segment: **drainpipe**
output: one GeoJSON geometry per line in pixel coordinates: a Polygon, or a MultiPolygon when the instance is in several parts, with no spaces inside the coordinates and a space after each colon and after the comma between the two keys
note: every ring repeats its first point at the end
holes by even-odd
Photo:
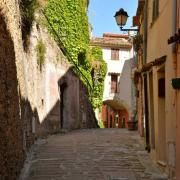
{"type": "MultiPolygon", "coordinates": [[[[176,32],[177,24],[176,25],[177,21],[177,0],[173,0],[173,4],[172,19],[172,34],[173,36],[176,32]]],[[[176,53],[176,43],[173,43],[172,46],[172,52],[175,53],[176,53]]]]}
{"type": "MultiPolygon", "coordinates": [[[[179,115],[178,110],[178,99],[179,95],[177,91],[175,93],[176,113],[176,127],[177,125],[176,132],[176,139],[175,144],[176,142],[175,149],[175,177],[178,179],[180,176],[179,171],[179,167],[178,167],[180,160],[179,154],[176,152],[178,152],[179,144],[178,135],[179,135],[178,131],[179,133],[179,123],[178,119],[179,115]]],[[[173,36],[176,32],[177,24],[177,0],[173,0],[173,4],[172,19],[172,34],[173,36]]],[[[178,67],[176,47],[176,43],[172,43],[172,53],[174,53],[174,58],[175,70],[175,74],[176,72],[175,76],[178,77],[178,69],[177,69],[178,67]]]]}
{"type": "Polygon", "coordinates": [[[145,64],[147,60],[147,39],[148,31],[147,33],[148,25],[148,0],[145,0],[144,15],[144,30],[143,45],[143,53],[144,51],[143,56],[143,64],[145,64]]]}
{"type": "MultiPolygon", "coordinates": [[[[145,131],[146,145],[145,149],[149,152],[150,152],[150,142],[149,137],[150,139],[149,134],[149,119],[148,102],[147,85],[147,74],[146,72],[143,76],[143,79],[144,83],[143,81],[144,91],[144,104],[145,110],[144,108],[145,125],[145,131]]],[[[147,49],[148,33],[148,0],[145,0],[144,13],[144,28],[143,45],[143,64],[146,64],[147,60],[147,49]]]]}

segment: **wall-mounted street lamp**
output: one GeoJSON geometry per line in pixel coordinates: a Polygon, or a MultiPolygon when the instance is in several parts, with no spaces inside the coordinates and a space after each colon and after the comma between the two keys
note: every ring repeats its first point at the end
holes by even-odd
{"type": "Polygon", "coordinates": [[[127,21],[128,16],[129,17],[126,11],[125,12],[123,8],[120,9],[120,10],[116,12],[114,17],[115,17],[117,25],[120,26],[120,30],[123,31],[139,31],[139,29],[123,29],[123,26],[125,26],[127,21]]]}

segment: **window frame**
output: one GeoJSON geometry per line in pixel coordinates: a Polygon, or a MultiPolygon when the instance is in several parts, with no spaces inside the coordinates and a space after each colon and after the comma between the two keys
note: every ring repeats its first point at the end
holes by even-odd
{"type": "Polygon", "coordinates": [[[111,60],[113,60],[118,61],[119,59],[119,49],[117,48],[111,48],[111,60]]]}
{"type": "Polygon", "coordinates": [[[109,75],[111,76],[111,93],[117,93],[118,85],[118,74],[113,74],[109,75]],[[116,77],[116,81],[114,81],[113,82],[113,77],[116,77]],[[114,82],[114,84],[112,83],[114,82]]]}

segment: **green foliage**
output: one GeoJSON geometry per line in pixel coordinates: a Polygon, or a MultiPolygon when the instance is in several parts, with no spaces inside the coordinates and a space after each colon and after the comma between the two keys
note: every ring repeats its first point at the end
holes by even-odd
{"type": "Polygon", "coordinates": [[[40,68],[41,71],[42,67],[42,66],[44,63],[45,58],[46,48],[43,42],[41,41],[43,40],[39,40],[36,46],[37,56],[37,62],[40,68]]]}
{"type": "Polygon", "coordinates": [[[58,40],[57,33],[59,37],[60,37],[66,52],[71,58],[73,62],[71,62],[74,66],[75,64],[79,66],[79,69],[76,66],[74,68],[74,69],[78,74],[83,82],[88,86],[87,79],[89,80],[89,83],[92,87],[92,80],[90,72],[91,72],[91,66],[89,58],[88,60],[89,46],[90,41],[89,38],[89,33],[88,20],[86,12],[87,0],[49,0],[44,10],[45,16],[48,17],[48,21],[47,26],[50,33],[54,38],[57,42],[59,45],[59,38],[58,40]],[[83,72],[84,76],[80,73],[79,70],[80,69],[83,72]]]}
{"type": "Polygon", "coordinates": [[[93,65],[94,63],[94,80],[93,97],[93,107],[96,108],[100,108],[102,105],[103,94],[104,88],[104,79],[107,72],[107,65],[103,59],[102,54],[102,49],[99,47],[92,47],[92,59],[94,60],[93,65]]]}
{"type": "MultiPolygon", "coordinates": [[[[67,51],[75,62],[78,63],[78,54],[83,52],[86,55],[89,45],[89,39],[88,22],[84,0],[50,0],[45,8],[45,13],[54,29],[58,33],[61,38],[62,41],[65,46],[67,51]]],[[[84,67],[89,66],[89,63],[85,56],[83,65],[84,67]]],[[[49,28],[50,32],[56,40],[58,39],[50,27],[49,28]]]]}
{"type": "Polygon", "coordinates": [[[96,46],[97,47],[93,47],[92,50],[92,54],[93,60],[98,60],[99,61],[103,60],[102,49],[100,47],[96,46]]]}
{"type": "Polygon", "coordinates": [[[142,35],[138,34],[133,38],[133,46],[135,51],[138,52],[138,51],[141,47],[143,43],[143,39],[142,35]]]}
{"type": "Polygon", "coordinates": [[[22,29],[22,36],[24,44],[25,51],[28,47],[29,37],[32,27],[33,22],[35,17],[34,15],[36,8],[37,10],[38,4],[37,0],[21,0],[20,3],[20,8],[22,23],[21,27],[22,29]]]}
{"type": "Polygon", "coordinates": [[[99,122],[99,125],[101,129],[104,128],[105,128],[103,123],[102,120],[99,122]]]}
{"type": "Polygon", "coordinates": [[[89,94],[94,108],[100,107],[102,102],[103,89],[104,79],[106,72],[106,68],[107,70],[106,64],[103,60],[102,55],[102,50],[98,47],[91,48],[90,46],[89,31],[89,27],[88,20],[86,12],[88,0],[49,0],[47,5],[44,10],[45,15],[48,19],[47,27],[50,33],[54,38],[57,43],[61,46],[62,45],[66,53],[71,58],[68,58],[74,66],[73,70],[78,74],[80,78],[88,88],[89,94]],[[101,64],[97,67],[92,67],[94,61],[97,61],[101,64]],[[93,90],[89,87],[94,87],[93,90]]]}

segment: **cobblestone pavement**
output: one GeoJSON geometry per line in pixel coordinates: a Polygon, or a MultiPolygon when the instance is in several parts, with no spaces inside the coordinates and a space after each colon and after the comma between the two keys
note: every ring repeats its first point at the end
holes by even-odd
{"type": "Polygon", "coordinates": [[[93,129],[89,130],[79,130],[67,133],[50,136],[45,143],[41,144],[35,151],[30,163],[30,167],[28,171],[27,177],[22,179],[29,180],[159,180],[165,179],[157,167],[150,161],[148,153],[144,149],[142,141],[137,133],[123,129],[93,129]]]}

